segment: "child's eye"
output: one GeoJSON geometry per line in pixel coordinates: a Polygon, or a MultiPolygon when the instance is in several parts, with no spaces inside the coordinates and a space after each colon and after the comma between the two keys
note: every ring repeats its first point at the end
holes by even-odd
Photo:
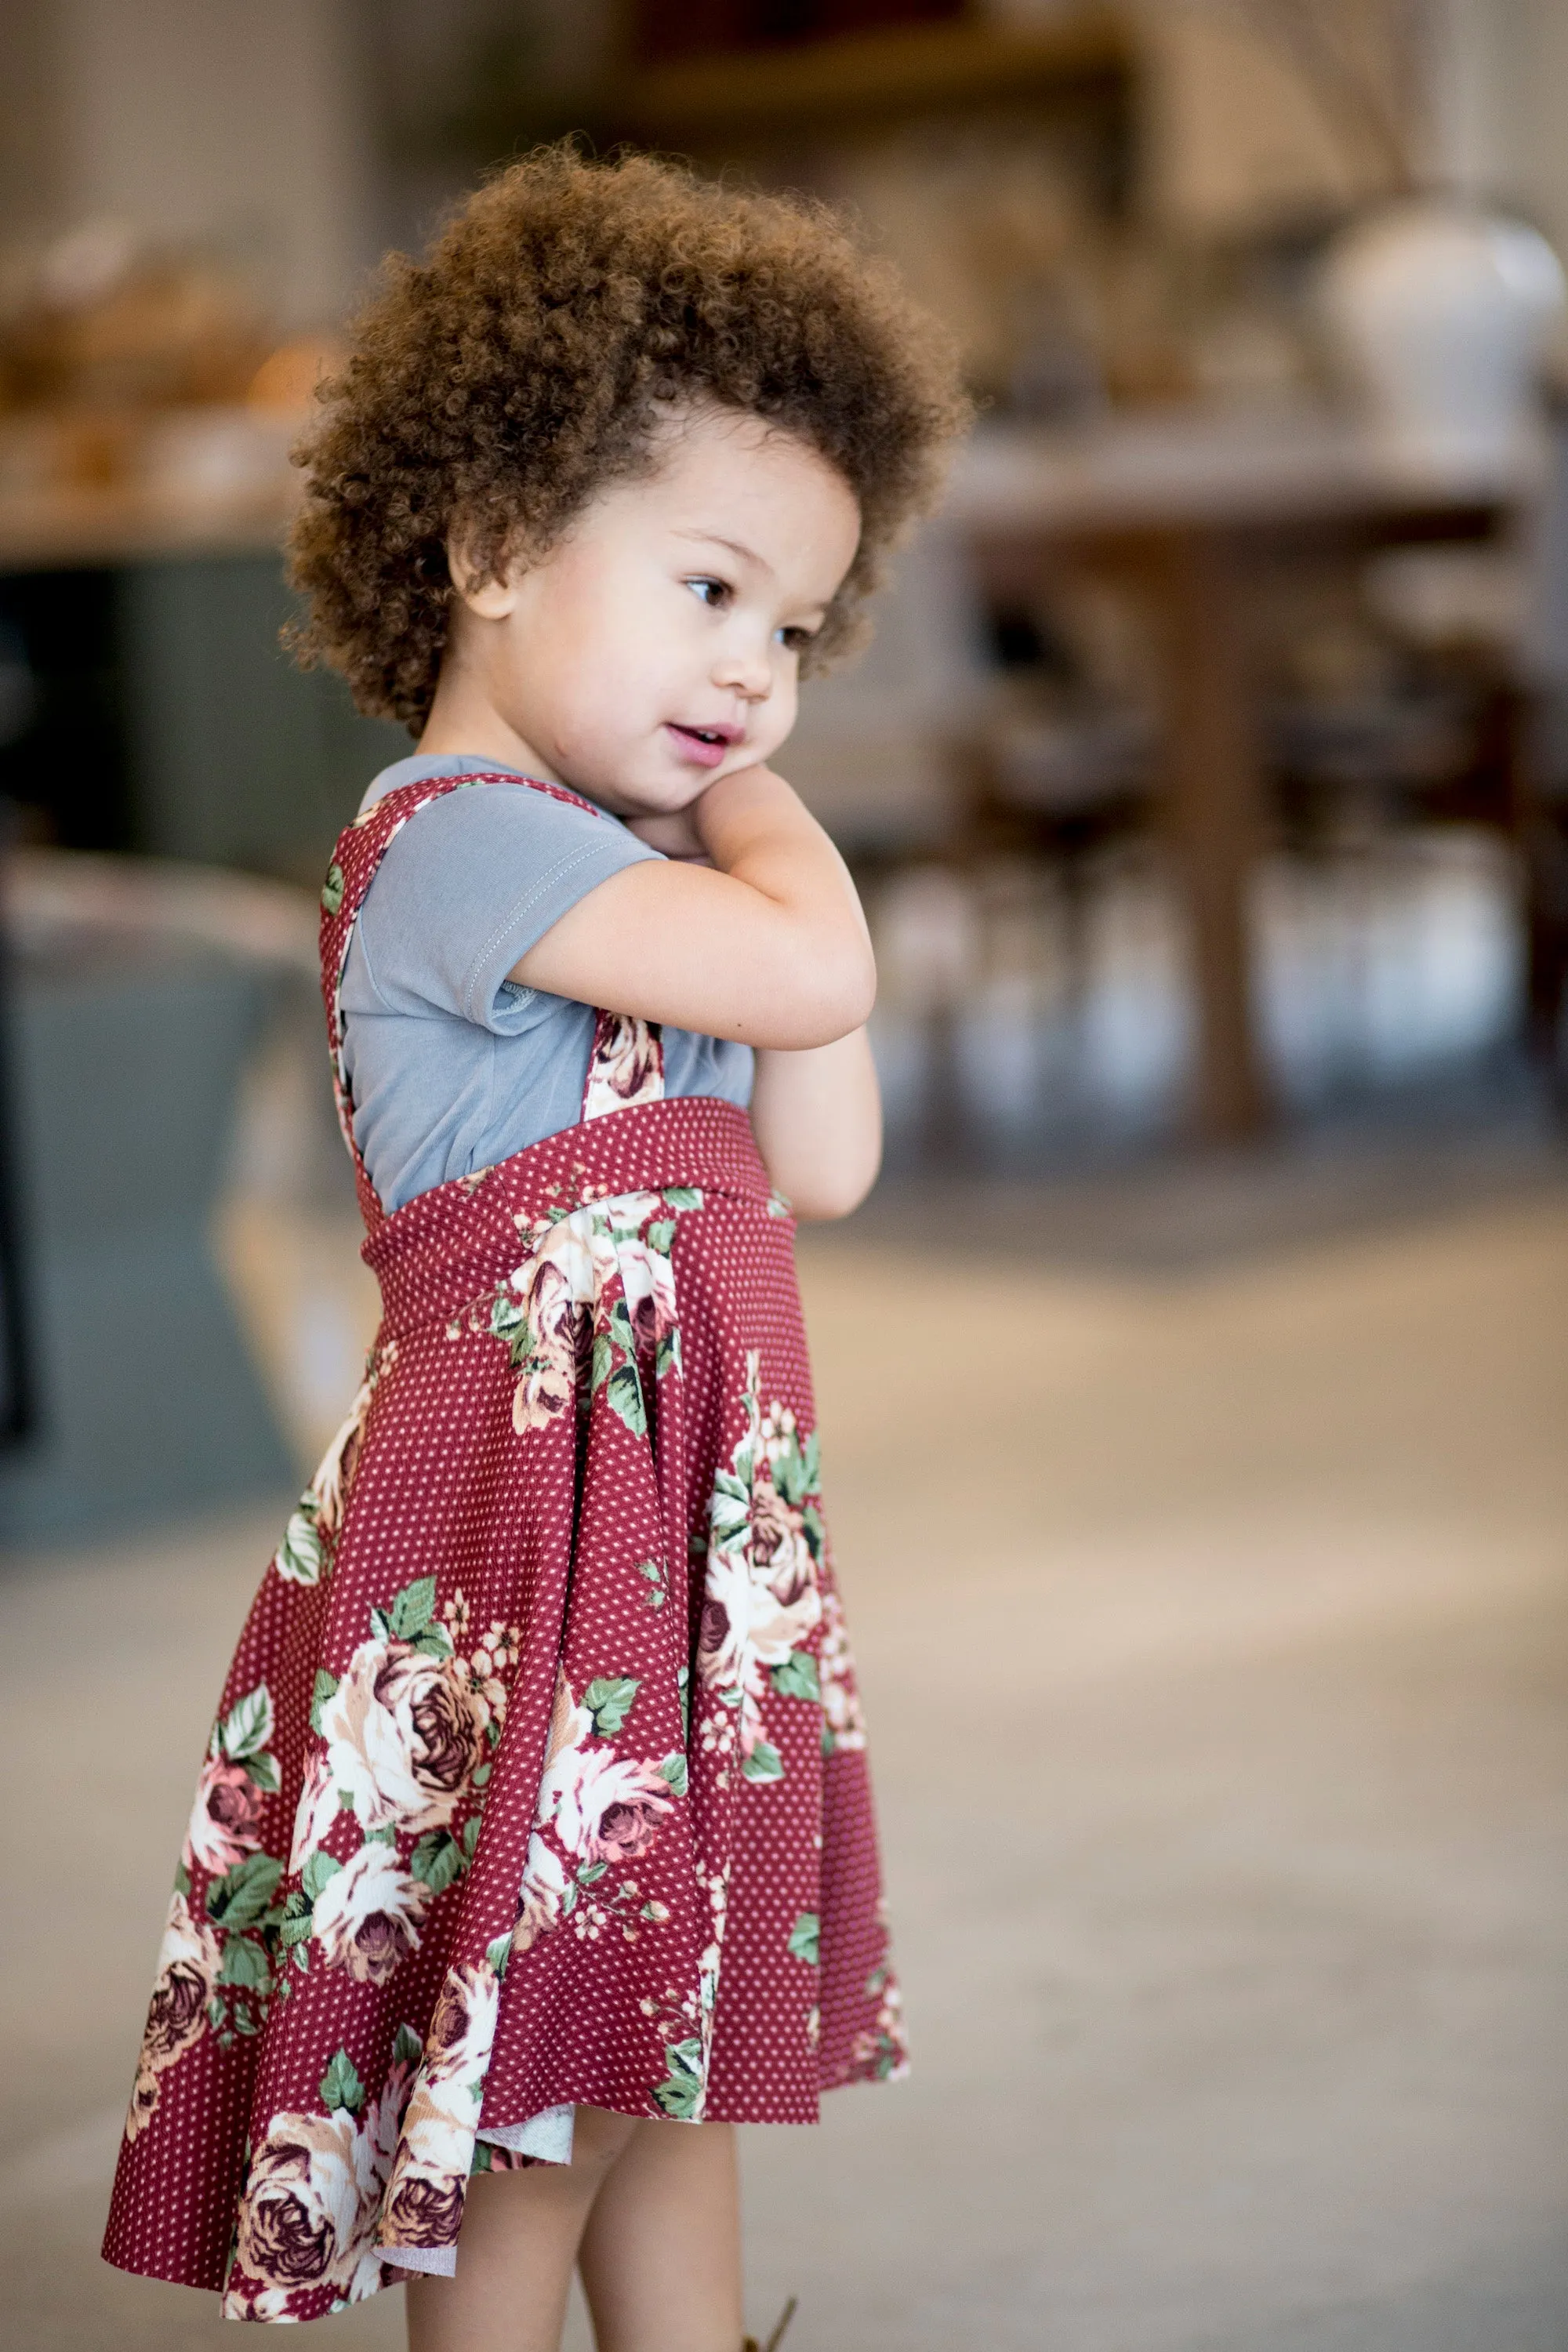
{"type": "Polygon", "coordinates": [[[722,609],[731,598],[731,592],[727,583],[711,576],[696,576],[687,580],[686,584],[711,609],[722,609]]]}
{"type": "Polygon", "coordinates": [[[810,629],[796,625],[789,625],[781,628],[777,633],[779,640],[785,649],[796,654],[803,654],[814,641],[816,633],[810,629]]]}

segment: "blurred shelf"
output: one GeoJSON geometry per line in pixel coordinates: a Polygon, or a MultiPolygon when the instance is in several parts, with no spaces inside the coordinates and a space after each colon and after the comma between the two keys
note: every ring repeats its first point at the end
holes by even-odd
{"type": "Polygon", "coordinates": [[[665,145],[710,147],[933,113],[1058,101],[1079,86],[1129,78],[1134,62],[1134,43],[1125,16],[1102,6],[1067,9],[1058,20],[1025,29],[980,22],[919,26],[773,51],[710,57],[647,72],[625,91],[617,111],[633,136],[665,145]]]}
{"type": "Polygon", "coordinates": [[[1336,409],[1305,402],[1258,409],[1199,403],[1154,411],[1115,414],[1079,428],[1056,430],[985,419],[959,456],[944,512],[952,523],[979,536],[998,538],[1278,526],[1358,516],[1528,506],[1542,487],[1545,454],[1540,436],[1527,433],[1505,446],[1408,449],[1336,409]]]}
{"type": "Polygon", "coordinates": [[[279,549],[298,501],[298,478],[284,475],[274,488],[248,488],[241,494],[186,496],[152,488],[59,487],[0,492],[0,573],[113,566],[163,557],[269,552],[279,549]]]}

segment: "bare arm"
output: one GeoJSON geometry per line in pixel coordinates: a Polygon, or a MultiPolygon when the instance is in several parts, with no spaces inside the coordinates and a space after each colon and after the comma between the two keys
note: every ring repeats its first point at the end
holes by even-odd
{"type": "Polygon", "coordinates": [[[752,1129],[770,1177],[803,1220],[824,1220],[846,1215],[862,1202],[874,1181],[880,1163],[882,1132],[879,1091],[866,1032],[863,1027],[831,1044],[806,1051],[764,1051],[758,1054],[751,1112],[752,1129]]]}
{"type": "Polygon", "coordinates": [[[784,781],[763,767],[721,779],[689,812],[697,835],[713,867],[675,861],[632,866],[601,884],[558,920],[511,970],[513,981],[574,1000],[787,1054],[828,1045],[863,1026],[875,995],[875,968],[865,921],[849,876],[830,839],[784,781]]]}

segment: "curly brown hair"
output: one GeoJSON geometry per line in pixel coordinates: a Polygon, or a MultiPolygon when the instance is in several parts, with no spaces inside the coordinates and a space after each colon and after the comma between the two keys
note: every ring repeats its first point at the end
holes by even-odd
{"type": "Polygon", "coordinates": [[[306,667],[323,660],[345,675],[359,708],[422,730],[435,692],[447,627],[447,536],[459,521],[479,580],[497,577],[518,554],[543,555],[600,486],[651,466],[655,424],[680,402],[712,401],[796,435],[837,469],[858,500],[863,530],[856,559],[811,652],[816,667],[861,635],[860,611],[903,527],[935,500],[949,449],[971,415],[952,342],[823,205],[707,184],[687,169],[637,154],[595,163],[560,144],[533,152],[484,184],[446,227],[423,263],[389,256],[379,289],[355,320],[343,372],[322,388],[323,419],[297,453],[308,482],[290,542],[290,577],[308,606],[288,640],[306,667]]]}

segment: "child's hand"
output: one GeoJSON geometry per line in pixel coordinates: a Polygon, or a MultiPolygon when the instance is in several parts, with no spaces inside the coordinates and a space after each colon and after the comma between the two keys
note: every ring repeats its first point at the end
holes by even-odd
{"type": "Polygon", "coordinates": [[[645,843],[661,853],[668,858],[682,862],[711,865],[711,860],[695,828],[692,805],[683,810],[627,819],[627,829],[645,843]]]}

